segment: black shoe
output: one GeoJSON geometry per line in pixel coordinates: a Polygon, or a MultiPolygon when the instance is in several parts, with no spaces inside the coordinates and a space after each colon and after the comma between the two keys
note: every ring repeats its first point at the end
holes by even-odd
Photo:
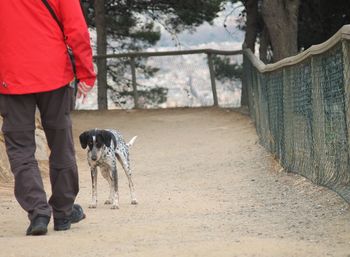
{"type": "Polygon", "coordinates": [[[50,220],[50,217],[46,216],[36,216],[31,222],[26,232],[26,235],[45,235],[47,232],[47,227],[50,220]]]}
{"type": "Polygon", "coordinates": [[[73,209],[70,219],[72,224],[73,223],[77,223],[82,220],[86,218],[86,216],[81,206],[77,204],[75,204],[73,205],[73,209]]]}
{"type": "Polygon", "coordinates": [[[54,219],[54,230],[57,231],[61,231],[70,229],[72,223],[77,223],[86,217],[81,206],[77,204],[74,204],[71,216],[68,218],[54,219]]]}
{"type": "Polygon", "coordinates": [[[54,230],[57,231],[62,231],[70,229],[71,225],[71,223],[70,219],[66,219],[64,218],[58,219],[54,218],[54,230]]]}

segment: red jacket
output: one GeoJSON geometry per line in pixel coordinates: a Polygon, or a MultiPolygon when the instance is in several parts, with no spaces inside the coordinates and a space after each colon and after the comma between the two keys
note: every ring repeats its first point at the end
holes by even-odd
{"type": "MultiPolygon", "coordinates": [[[[54,90],[66,85],[74,78],[72,68],[65,43],[62,31],[45,6],[40,0],[0,0],[0,94],[24,94],[42,92],[54,90]]],[[[85,21],[81,9],[79,0],[49,0],[50,4],[63,25],[65,34],[67,38],[66,42],[72,48],[75,58],[77,75],[78,79],[84,82],[88,85],[93,86],[96,78],[93,67],[92,54],[89,35],[85,21]]]]}

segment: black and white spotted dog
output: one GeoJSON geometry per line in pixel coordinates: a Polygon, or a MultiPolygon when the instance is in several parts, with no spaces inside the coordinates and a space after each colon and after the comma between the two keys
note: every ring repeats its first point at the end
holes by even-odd
{"type": "Polygon", "coordinates": [[[79,137],[82,148],[86,149],[88,146],[87,157],[91,170],[92,186],[92,201],[89,208],[97,208],[97,167],[99,167],[103,177],[108,181],[110,188],[109,198],[106,200],[105,204],[111,204],[113,209],[119,209],[118,179],[117,168],[117,159],[120,162],[128,179],[131,196],[131,204],[137,204],[130,166],[129,155],[129,149],[136,140],[136,136],[131,139],[129,143],[126,143],[119,131],[110,129],[101,130],[99,129],[94,129],[83,132],[79,137]]]}

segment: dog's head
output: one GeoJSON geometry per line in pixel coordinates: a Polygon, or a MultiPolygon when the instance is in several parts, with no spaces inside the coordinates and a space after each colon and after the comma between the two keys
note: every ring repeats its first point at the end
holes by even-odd
{"type": "Polygon", "coordinates": [[[84,132],[79,136],[80,142],[82,148],[85,149],[88,147],[88,155],[91,161],[97,161],[101,158],[102,154],[103,151],[105,147],[109,147],[111,146],[111,142],[114,142],[114,146],[116,145],[114,136],[113,135],[110,131],[105,130],[93,129],[94,130],[89,130],[84,132]]]}

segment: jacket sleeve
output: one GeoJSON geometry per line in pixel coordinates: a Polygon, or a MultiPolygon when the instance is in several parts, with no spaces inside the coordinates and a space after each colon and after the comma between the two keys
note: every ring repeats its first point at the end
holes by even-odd
{"type": "Polygon", "coordinates": [[[64,32],[66,36],[66,41],[69,47],[72,49],[75,60],[77,77],[79,80],[85,82],[87,85],[92,86],[94,85],[96,77],[93,66],[92,55],[92,51],[90,43],[90,39],[88,29],[82,11],[79,0],[60,0],[59,3],[60,12],[64,29],[64,32]]]}

